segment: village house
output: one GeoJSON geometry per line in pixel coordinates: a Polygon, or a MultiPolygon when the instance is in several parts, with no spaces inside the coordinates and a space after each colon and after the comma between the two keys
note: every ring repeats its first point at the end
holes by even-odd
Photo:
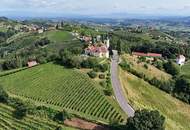
{"type": "Polygon", "coordinates": [[[105,42],[97,45],[98,44],[93,45],[89,45],[85,50],[85,54],[87,55],[103,58],[109,58],[109,40],[105,40],[105,42]]]}
{"type": "Polygon", "coordinates": [[[32,67],[36,66],[37,65],[38,65],[37,61],[33,60],[27,62],[29,68],[32,67]]]}
{"type": "Polygon", "coordinates": [[[148,53],[136,52],[132,52],[132,55],[140,56],[149,57],[154,57],[161,58],[162,56],[162,54],[154,53],[148,53]]]}
{"type": "Polygon", "coordinates": [[[176,60],[176,63],[181,66],[185,64],[186,58],[184,55],[179,55],[176,60]]]}

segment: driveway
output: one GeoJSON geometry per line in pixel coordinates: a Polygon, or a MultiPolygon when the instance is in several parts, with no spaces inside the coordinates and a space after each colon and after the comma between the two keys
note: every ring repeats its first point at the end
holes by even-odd
{"type": "Polygon", "coordinates": [[[118,54],[116,50],[113,50],[113,57],[111,63],[111,79],[114,92],[116,99],[118,102],[120,106],[123,110],[128,116],[129,117],[133,117],[135,112],[134,110],[129,104],[124,95],[120,81],[118,75],[118,66],[119,58],[118,54]]]}

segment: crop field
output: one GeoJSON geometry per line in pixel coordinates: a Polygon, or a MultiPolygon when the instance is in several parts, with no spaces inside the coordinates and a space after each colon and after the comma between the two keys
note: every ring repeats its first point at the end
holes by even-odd
{"type": "Polygon", "coordinates": [[[166,116],[166,130],[189,130],[190,128],[190,123],[189,125],[190,119],[190,105],[186,104],[179,100],[149,84],[141,79],[140,79],[133,75],[128,73],[127,72],[120,69],[120,81],[122,82],[124,93],[125,91],[126,97],[135,109],[143,109],[143,108],[156,110],[160,111],[162,115],[166,116]]]}
{"type": "MultiPolygon", "coordinates": [[[[14,109],[6,105],[0,104],[0,129],[3,130],[55,130],[59,125],[56,123],[52,122],[52,121],[41,118],[30,116],[25,117],[24,119],[20,120],[17,119],[12,116],[12,111],[13,113],[14,109]]],[[[70,128],[68,127],[62,126],[62,129],[65,130],[75,130],[74,128],[70,128]]]]}
{"type": "Polygon", "coordinates": [[[143,73],[144,74],[150,79],[151,79],[155,77],[161,80],[167,80],[171,78],[172,78],[172,76],[166,73],[165,72],[158,69],[152,65],[148,64],[147,63],[148,69],[144,68],[144,64],[146,63],[138,63],[138,58],[135,56],[131,56],[127,54],[122,57],[128,61],[128,62],[132,63],[132,66],[131,67],[139,72],[143,73]]]}
{"type": "Polygon", "coordinates": [[[1,83],[4,87],[11,95],[20,97],[24,99],[28,99],[34,101],[39,105],[44,104],[59,110],[63,110],[64,109],[71,113],[75,114],[90,120],[94,120],[102,122],[107,123],[111,120],[117,120],[121,122],[125,120],[126,116],[125,115],[118,106],[118,105],[106,97],[104,95],[100,88],[100,86],[93,81],[86,75],[83,74],[77,70],[70,69],[66,69],[61,66],[50,63],[25,70],[16,73],[1,77],[0,80],[1,83]]]}
{"type": "Polygon", "coordinates": [[[181,70],[181,74],[184,75],[190,80],[190,61],[189,61],[183,66],[182,66],[181,70]]]}

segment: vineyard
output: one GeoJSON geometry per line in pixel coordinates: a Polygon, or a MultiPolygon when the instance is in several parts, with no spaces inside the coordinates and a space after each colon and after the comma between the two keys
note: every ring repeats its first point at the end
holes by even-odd
{"type": "Polygon", "coordinates": [[[117,120],[123,122],[126,117],[116,103],[105,97],[103,93],[99,87],[99,85],[89,79],[89,77],[81,73],[76,70],[69,69],[65,69],[61,66],[52,64],[47,64],[39,66],[19,72],[5,76],[1,77],[0,80],[1,83],[10,94],[34,101],[39,104],[44,104],[60,110],[64,109],[71,113],[75,114],[81,117],[92,120],[96,120],[107,123],[111,120],[117,120]]]}
{"type": "MultiPolygon", "coordinates": [[[[55,130],[57,127],[59,125],[51,121],[40,118],[29,116],[25,117],[23,120],[19,120],[15,118],[12,117],[12,113],[14,109],[5,105],[0,104],[0,129],[3,130],[30,130],[28,129],[37,130],[55,130]]],[[[76,130],[71,128],[70,128],[62,126],[64,130],[76,130]]]]}

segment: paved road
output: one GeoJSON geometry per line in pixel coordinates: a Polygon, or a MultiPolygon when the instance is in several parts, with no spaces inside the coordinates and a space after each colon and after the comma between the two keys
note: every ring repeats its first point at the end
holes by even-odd
{"type": "Polygon", "coordinates": [[[111,79],[114,92],[115,95],[118,102],[120,106],[123,110],[128,116],[128,117],[132,117],[134,116],[134,112],[135,112],[133,108],[129,105],[127,100],[126,99],[124,95],[120,81],[118,75],[118,67],[119,57],[117,53],[117,51],[113,50],[113,54],[114,54],[112,59],[111,66],[111,79]]]}

